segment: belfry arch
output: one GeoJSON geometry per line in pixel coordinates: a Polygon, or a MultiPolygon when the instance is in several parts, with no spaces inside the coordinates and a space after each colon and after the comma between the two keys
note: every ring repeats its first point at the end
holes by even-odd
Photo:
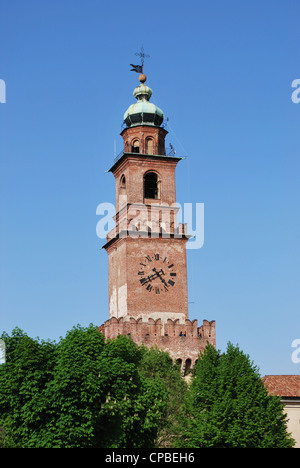
{"type": "Polygon", "coordinates": [[[152,171],[148,171],[148,172],[144,174],[143,183],[144,200],[145,199],[152,199],[157,200],[161,198],[160,195],[160,190],[161,182],[159,176],[156,172],[152,171]]]}

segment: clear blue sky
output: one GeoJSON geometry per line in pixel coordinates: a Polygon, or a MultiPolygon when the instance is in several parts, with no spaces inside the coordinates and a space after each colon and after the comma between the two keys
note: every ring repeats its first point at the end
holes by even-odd
{"type": "Polygon", "coordinates": [[[7,87],[6,104],[0,104],[0,144],[1,262],[0,333],[18,326],[33,337],[56,340],[75,325],[102,324],[108,317],[107,255],[101,248],[103,242],[96,235],[96,206],[102,202],[114,202],[114,177],[104,172],[112,165],[115,139],[118,153],[122,147],[120,132],[124,112],[134,100],[132,93],[139,75],[130,71],[129,63],[139,63],[134,54],[144,45],[145,52],[152,56],[144,63],[148,84],[153,90],[153,100],[169,118],[169,140],[175,147],[178,155],[189,155],[177,167],[177,198],[179,202],[203,202],[205,207],[205,241],[202,249],[188,251],[189,318],[216,320],[217,348],[224,350],[228,341],[238,344],[260,368],[262,374],[299,374],[300,365],[292,362],[292,341],[300,338],[300,307],[299,139],[300,105],[292,102],[292,81],[300,77],[299,46],[300,3],[296,0],[254,1],[212,0],[151,2],[91,0],[0,0],[1,15],[0,32],[1,50],[0,75],[7,87]]]}

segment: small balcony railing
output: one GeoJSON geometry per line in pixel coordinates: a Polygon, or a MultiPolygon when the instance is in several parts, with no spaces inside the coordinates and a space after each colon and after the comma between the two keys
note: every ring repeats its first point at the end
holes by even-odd
{"type": "MultiPolygon", "coordinates": [[[[165,154],[156,155],[154,154],[150,156],[158,156],[175,157],[176,151],[172,144],[169,144],[169,147],[165,148],[165,154]]],[[[125,149],[122,149],[119,154],[114,156],[114,162],[117,162],[125,153],[128,154],[145,154],[149,156],[149,154],[145,153],[134,152],[134,153],[126,151],[123,150],[125,149]]]]}

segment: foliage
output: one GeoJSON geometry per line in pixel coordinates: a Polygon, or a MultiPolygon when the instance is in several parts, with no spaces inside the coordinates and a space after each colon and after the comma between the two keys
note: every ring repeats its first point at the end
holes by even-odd
{"type": "Polygon", "coordinates": [[[182,434],[177,443],[176,447],[208,448],[287,448],[292,446],[294,442],[286,432],[286,417],[278,396],[269,396],[262,382],[257,369],[245,354],[229,342],[227,352],[222,354],[209,344],[198,360],[192,382],[185,401],[185,414],[181,421],[182,427],[182,434]]]}
{"type": "Polygon", "coordinates": [[[256,367],[250,361],[248,356],[232,345],[228,345],[226,353],[222,353],[209,344],[199,358],[189,386],[185,382],[177,365],[173,363],[168,353],[158,349],[151,349],[135,344],[130,337],[120,336],[113,340],[106,340],[94,325],[84,328],[76,326],[57,343],[31,338],[17,327],[10,336],[5,333],[1,336],[6,346],[6,362],[0,366],[0,447],[17,448],[107,448],[178,447],[290,447],[294,443],[286,432],[286,420],[279,398],[267,394],[256,367]]]}
{"type": "Polygon", "coordinates": [[[162,415],[161,425],[156,442],[156,447],[172,447],[179,430],[178,420],[182,410],[183,399],[188,386],[181,375],[179,365],[175,364],[168,353],[158,348],[152,348],[149,350],[144,347],[143,357],[140,363],[139,369],[142,374],[153,382],[160,381],[164,383],[167,393],[167,404],[165,411],[162,415]]]}
{"type": "Polygon", "coordinates": [[[12,336],[2,335],[6,345],[7,360],[0,368],[0,412],[1,416],[0,425],[3,434],[2,447],[48,448],[123,447],[153,447],[162,416],[166,412],[167,394],[165,383],[158,379],[150,379],[140,373],[138,367],[145,351],[140,348],[128,337],[120,336],[115,340],[106,340],[93,325],[86,329],[76,326],[58,344],[31,339],[19,329],[14,329],[12,336]]]}

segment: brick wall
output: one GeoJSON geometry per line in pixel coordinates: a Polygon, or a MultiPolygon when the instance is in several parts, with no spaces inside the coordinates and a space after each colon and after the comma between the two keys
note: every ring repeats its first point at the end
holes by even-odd
{"type": "Polygon", "coordinates": [[[207,342],[215,346],[215,321],[210,321],[204,320],[202,325],[198,327],[197,320],[190,321],[188,318],[182,323],[178,320],[167,319],[164,323],[161,319],[155,320],[151,318],[145,321],[141,318],[136,319],[133,317],[122,317],[119,319],[112,317],[99,327],[99,331],[107,338],[115,338],[119,335],[130,335],[133,340],[139,345],[143,343],[148,347],[152,347],[156,345],[160,348],[168,352],[174,360],[181,359],[184,366],[186,360],[190,360],[192,367],[198,358],[199,352],[205,348],[207,342]]]}

